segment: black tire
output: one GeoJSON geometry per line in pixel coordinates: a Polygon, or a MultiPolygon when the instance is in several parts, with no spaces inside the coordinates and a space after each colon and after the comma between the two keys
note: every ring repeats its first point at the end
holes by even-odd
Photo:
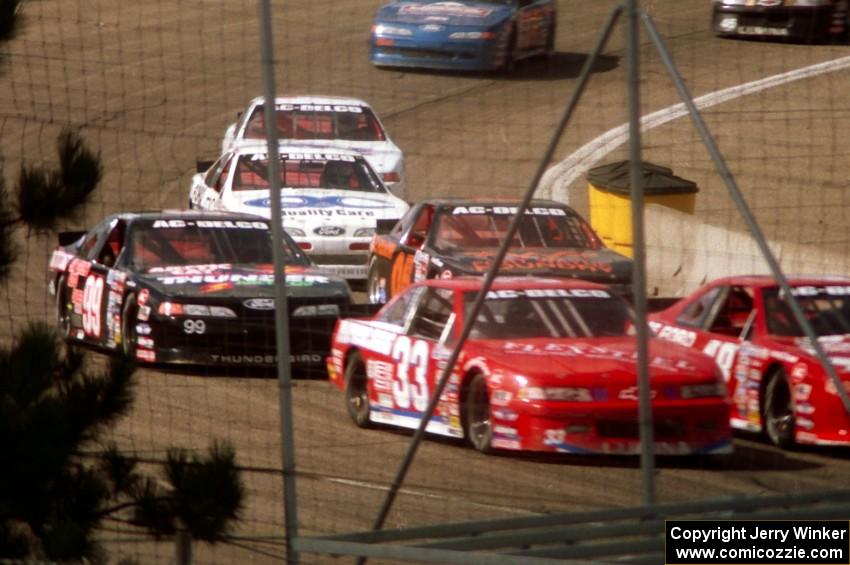
{"type": "Polygon", "coordinates": [[[500,70],[505,74],[509,74],[513,73],[516,67],[515,55],[516,49],[516,29],[512,28],[510,32],[506,48],[505,59],[500,70]]]}
{"type": "Polygon", "coordinates": [[[464,434],[468,443],[479,452],[488,453],[492,452],[491,442],[493,433],[490,409],[489,393],[486,378],[483,374],[477,374],[470,380],[465,392],[462,409],[464,434]]]}
{"type": "Polygon", "coordinates": [[[555,53],[556,24],[553,22],[548,31],[545,46],[544,58],[552,58],[555,53]]]}
{"type": "Polygon", "coordinates": [[[762,418],[764,432],[772,444],[784,449],[791,448],[795,442],[795,420],[792,396],[785,371],[781,368],[772,373],[764,390],[764,396],[762,400],[762,418]]]}
{"type": "Polygon", "coordinates": [[[123,354],[129,359],[134,361],[136,360],[137,334],[136,328],[138,309],[137,300],[135,294],[129,294],[126,298],[122,310],[122,327],[121,346],[123,354]]]}
{"type": "Polygon", "coordinates": [[[61,275],[56,282],[55,293],[56,299],[55,303],[56,307],[57,324],[59,335],[64,339],[70,338],[71,332],[71,313],[69,309],[68,292],[65,275],[61,275]]]}
{"type": "Polygon", "coordinates": [[[345,397],[347,410],[355,425],[361,428],[373,428],[370,418],[370,405],[368,389],[368,379],[366,374],[365,365],[359,353],[355,352],[350,356],[346,365],[345,378],[345,397]]]}
{"type": "Polygon", "coordinates": [[[380,292],[380,280],[381,276],[377,258],[375,258],[370,265],[367,278],[367,296],[370,304],[384,304],[387,300],[388,287],[386,279],[384,282],[384,292],[383,301],[380,292]]]}

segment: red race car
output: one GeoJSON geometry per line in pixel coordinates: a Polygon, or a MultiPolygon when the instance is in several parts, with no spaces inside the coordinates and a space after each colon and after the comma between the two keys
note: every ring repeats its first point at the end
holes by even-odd
{"type": "MultiPolygon", "coordinates": [[[[702,286],[689,296],[650,316],[650,325],[659,337],[703,352],[715,359],[725,378],[732,403],[731,424],[733,428],[765,433],[772,443],[785,448],[797,443],[828,445],[850,445],[850,419],[832,382],[816,357],[809,341],[791,313],[789,305],[777,282],[769,276],[739,276],[720,279],[702,286]]],[[[789,285],[846,388],[850,386],[850,278],[790,278],[789,285]]]]}
{"type": "MultiPolygon", "coordinates": [[[[636,347],[629,306],[603,286],[575,279],[496,278],[426,430],[436,434],[465,439],[481,452],[496,449],[582,453],[634,454],[639,452],[638,399],[636,347]]],[[[341,319],[335,328],[328,365],[331,382],[345,393],[345,402],[356,426],[383,424],[406,428],[417,428],[447,359],[483,282],[479,277],[426,280],[406,288],[370,319],[341,319]]],[[[655,452],[661,454],[725,453],[731,451],[731,433],[728,422],[729,407],[720,373],[712,359],[681,346],[654,339],[650,343],[655,452]]]]}

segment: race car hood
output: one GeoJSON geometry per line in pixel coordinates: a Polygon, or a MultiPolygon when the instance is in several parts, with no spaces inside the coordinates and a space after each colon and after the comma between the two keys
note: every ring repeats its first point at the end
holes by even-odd
{"type": "MultiPolygon", "coordinates": [[[[281,202],[284,226],[296,226],[309,220],[335,219],[350,225],[374,226],[375,221],[379,219],[398,219],[407,211],[409,205],[398,197],[388,193],[380,193],[325,189],[295,189],[287,188],[282,190],[281,202]]],[[[268,191],[243,191],[232,194],[228,208],[269,218],[271,214],[270,200],[268,191]]]]}
{"type": "Polygon", "coordinates": [[[451,26],[464,26],[487,27],[493,26],[510,17],[513,9],[509,6],[479,2],[425,1],[420,2],[398,1],[389,3],[381,8],[377,15],[376,20],[381,23],[430,24],[435,24],[451,26]]]}
{"type": "MultiPolygon", "coordinates": [[[[633,265],[631,260],[606,248],[590,249],[529,248],[509,250],[501,266],[500,274],[568,277],[609,284],[623,284],[631,281],[633,265]]],[[[469,274],[478,275],[487,271],[491,264],[497,249],[487,249],[456,251],[435,255],[455,274],[469,274]]]]}
{"type": "MultiPolygon", "coordinates": [[[[635,337],[608,337],[587,339],[561,339],[539,338],[512,340],[469,340],[464,351],[470,355],[485,358],[492,374],[520,375],[535,386],[588,387],[610,387],[613,391],[637,386],[637,345],[635,337]]],[[[718,374],[712,360],[702,354],[663,340],[651,339],[649,346],[650,372],[653,389],[662,389],[671,385],[694,384],[712,384],[718,382],[718,374]]]]}
{"type": "MultiPolygon", "coordinates": [[[[222,264],[218,265],[199,265],[164,267],[153,269],[139,275],[137,281],[150,289],[170,298],[272,298],[274,294],[274,273],[272,265],[260,265],[242,266],[222,264]]],[[[293,298],[316,297],[348,297],[350,293],[347,283],[341,278],[316,268],[292,266],[286,269],[287,294],[293,298]]]]}

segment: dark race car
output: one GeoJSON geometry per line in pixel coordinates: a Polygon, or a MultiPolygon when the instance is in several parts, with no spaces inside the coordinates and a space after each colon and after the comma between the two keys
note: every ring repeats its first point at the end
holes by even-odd
{"type": "MultiPolygon", "coordinates": [[[[370,248],[368,283],[369,301],[374,304],[384,303],[413,282],[425,279],[485,274],[504,239],[516,209],[516,203],[493,200],[440,198],[423,201],[415,205],[394,226],[388,234],[376,234],[370,248]]],[[[534,200],[527,211],[499,272],[504,275],[526,275],[579,278],[609,285],[615,293],[629,297],[633,264],[632,260],[605,247],[588,223],[569,206],[551,200],[534,200]]]]}
{"type": "Polygon", "coordinates": [[[822,40],[846,38],[848,33],[848,0],[713,0],[712,27],[715,33],[720,36],[764,37],[769,38],[786,38],[812,42],[822,40]]]}
{"type": "Polygon", "coordinates": [[[373,64],[383,66],[418,67],[453,70],[476,70],[511,69],[515,61],[536,55],[553,53],[556,27],[555,3],[551,0],[484,0],[474,1],[396,0],[380,7],[371,30],[370,57],[373,64]]]}
{"type": "MultiPolygon", "coordinates": [[[[276,364],[274,320],[274,275],[269,222],[255,216],[218,212],[155,212],[112,214],[89,231],[62,234],[50,261],[50,293],[55,296],[59,331],[69,340],[122,353],[141,362],[213,365],[272,366],[276,364]]],[[[345,280],[314,268],[303,253],[286,234],[283,242],[291,339],[291,360],[295,369],[322,371],[331,331],[340,313],[350,305],[350,291],[345,280]]]]}
{"type": "MultiPolygon", "coordinates": [[[[732,407],[730,422],[733,428],[754,432],[764,432],[772,443],[787,448],[795,443],[850,446],[850,418],[834,385],[816,356],[812,345],[792,314],[788,301],[775,280],[768,276],[735,276],[709,282],[666,309],[651,315],[650,325],[659,337],[701,351],[715,359],[725,378],[732,407]]],[[[791,290],[845,388],[850,391],[850,279],[834,277],[801,277],[788,280],[791,290]]]]}

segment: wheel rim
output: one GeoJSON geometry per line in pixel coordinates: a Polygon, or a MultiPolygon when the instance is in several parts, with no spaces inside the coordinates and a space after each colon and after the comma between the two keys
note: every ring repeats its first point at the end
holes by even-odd
{"type": "Polygon", "coordinates": [[[366,385],[366,377],[361,363],[358,363],[349,376],[349,383],[347,389],[347,400],[349,412],[358,425],[363,425],[368,421],[369,415],[369,404],[368,389],[366,385]]]}
{"type": "Polygon", "coordinates": [[[135,346],[137,337],[136,332],[136,312],[132,302],[136,298],[131,296],[125,306],[122,323],[122,348],[126,356],[131,358],[135,358],[135,346]]]}
{"type": "Polygon", "coordinates": [[[781,382],[772,383],[771,392],[766,400],[765,413],[765,424],[767,433],[772,442],[778,445],[784,443],[790,436],[793,430],[794,422],[794,417],[790,394],[783,381],[781,382]]]}
{"type": "Polygon", "coordinates": [[[371,304],[376,304],[380,303],[380,293],[379,295],[380,287],[378,277],[370,275],[369,279],[368,290],[368,297],[371,304]]]}
{"type": "Polygon", "coordinates": [[[490,418],[489,401],[489,397],[485,383],[480,379],[476,379],[472,384],[469,391],[467,400],[468,404],[468,429],[470,441],[475,448],[479,450],[483,450],[489,447],[492,426],[490,418]]]}

